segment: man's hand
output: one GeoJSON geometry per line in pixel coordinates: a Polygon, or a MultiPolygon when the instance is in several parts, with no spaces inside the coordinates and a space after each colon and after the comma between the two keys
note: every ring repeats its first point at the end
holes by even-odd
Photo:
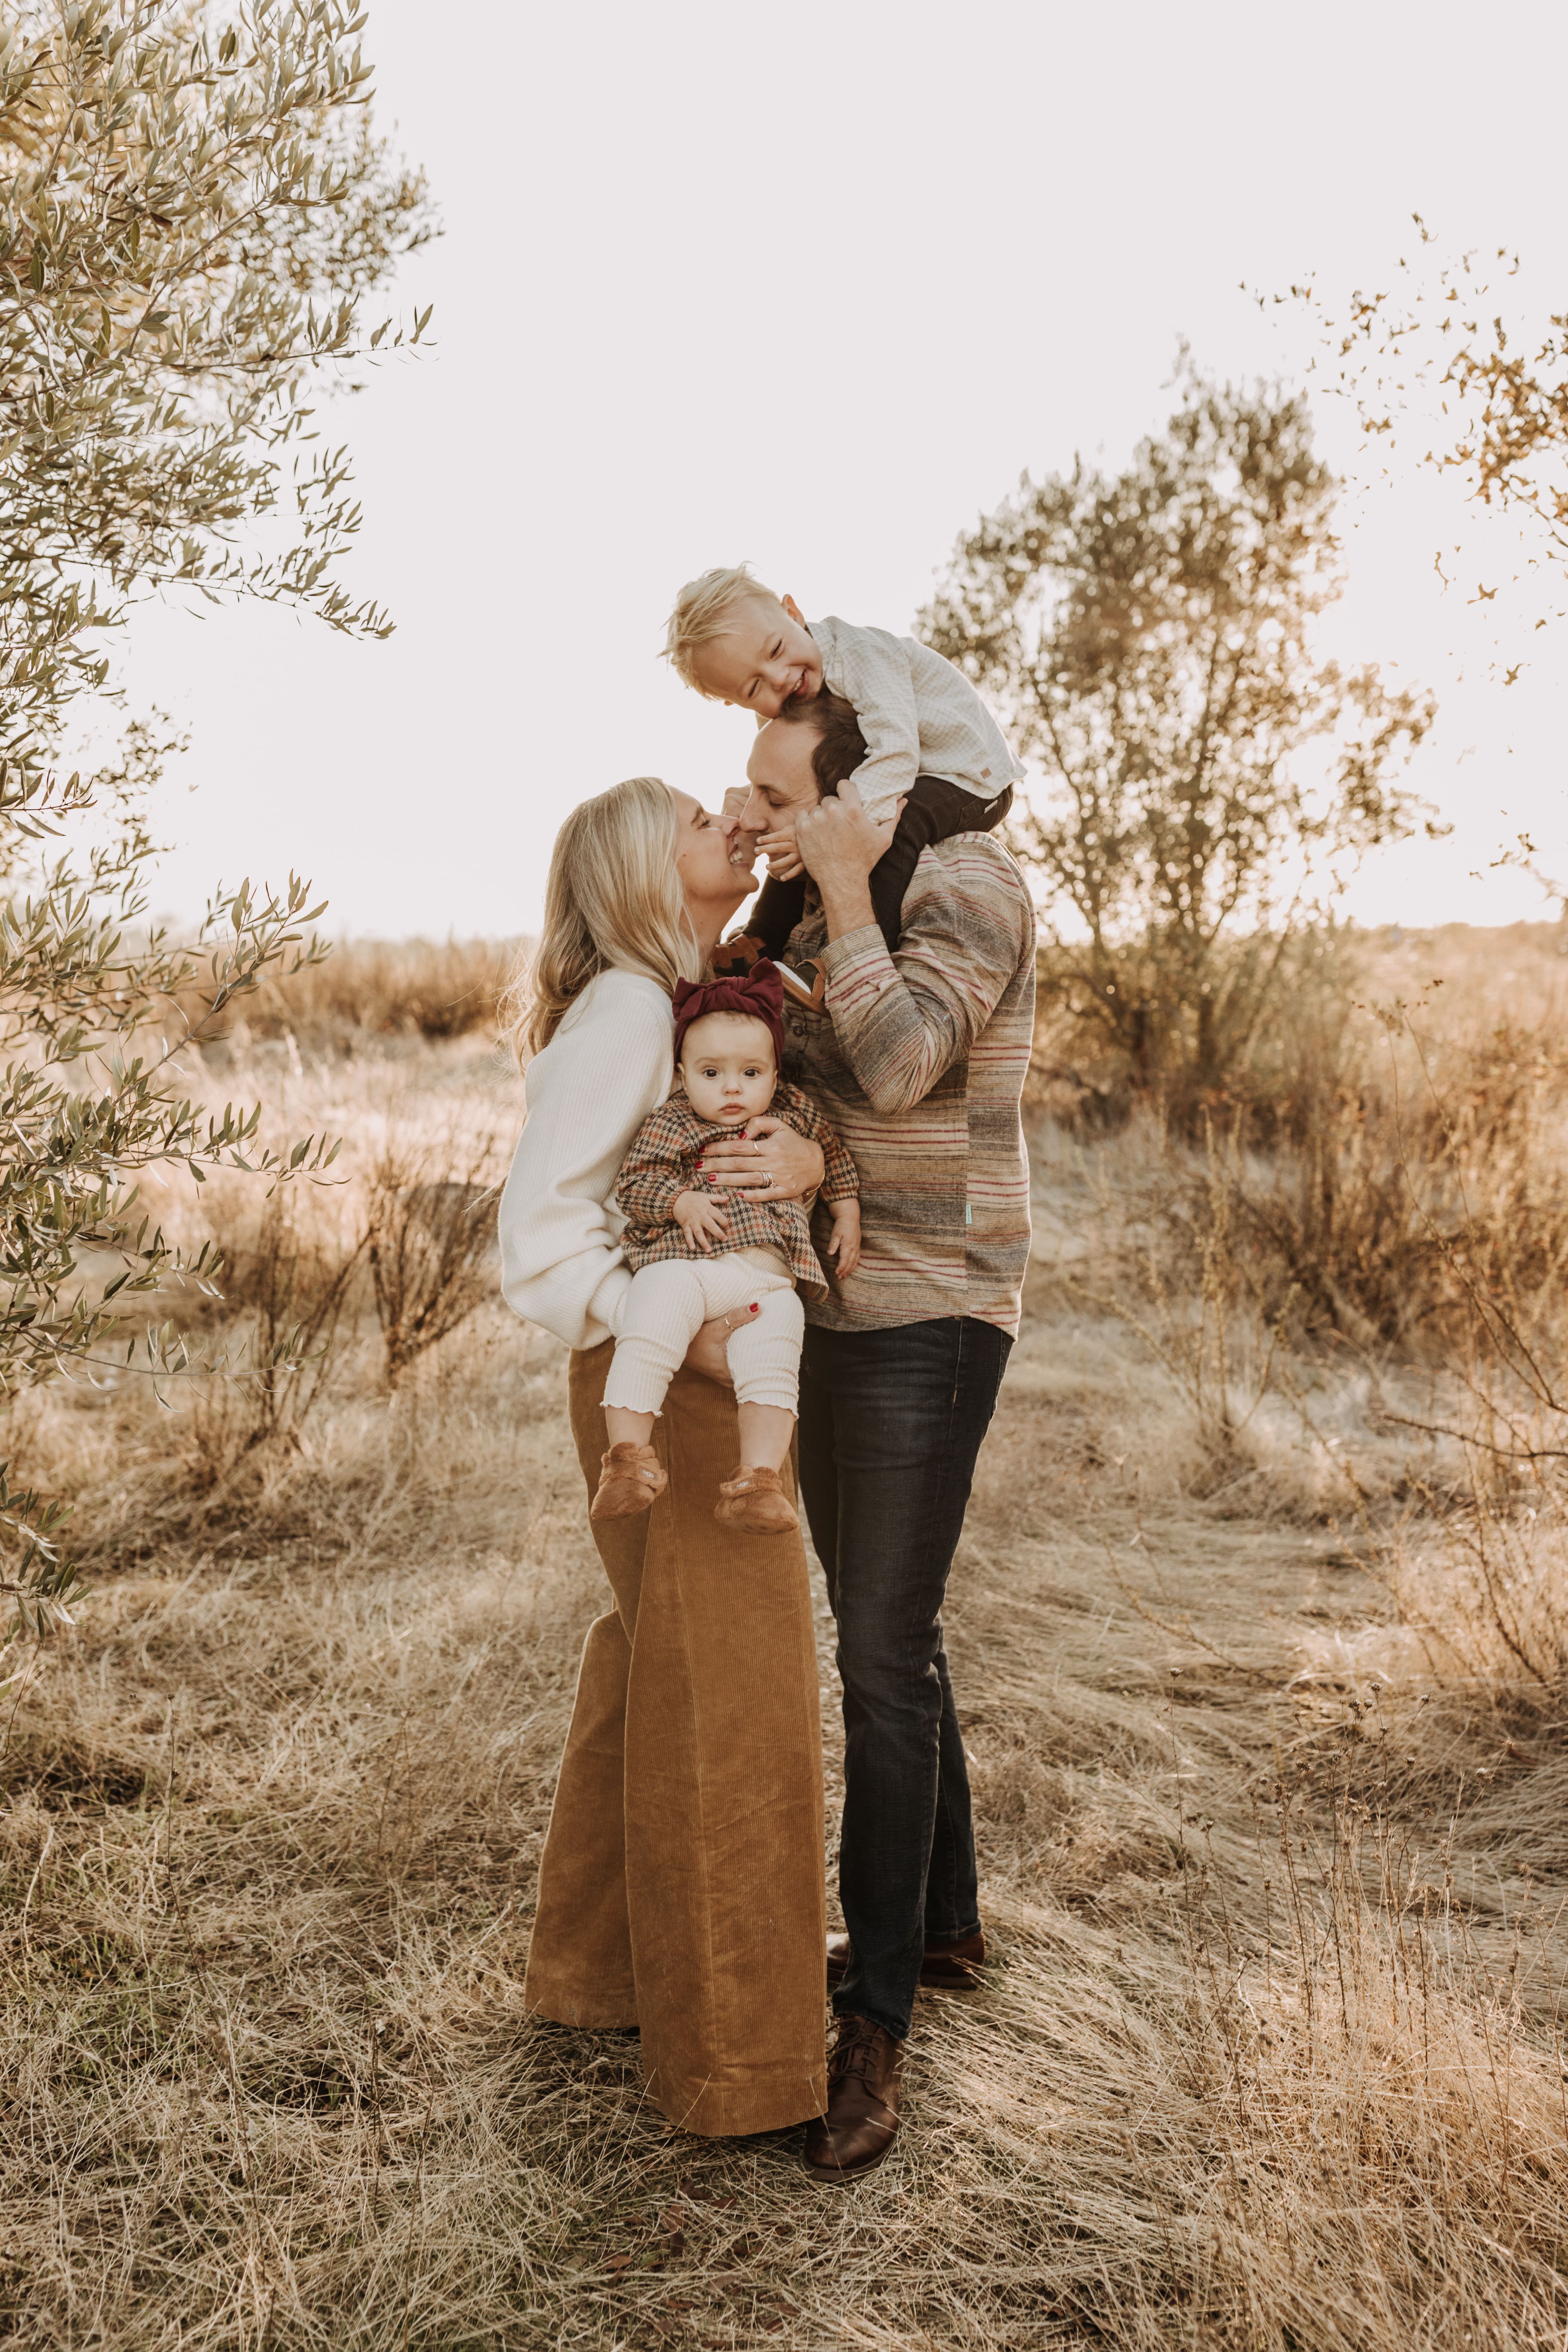
{"type": "Polygon", "coordinates": [[[751,1200],[803,1200],[819,1188],[826,1170],[821,1148],[801,1136],[784,1121],[770,1114],[750,1119],[742,1137],[707,1144],[699,1165],[705,1180],[751,1200]]]}
{"type": "Polygon", "coordinates": [[[854,782],[845,782],[836,797],[825,797],[813,808],[802,811],[795,823],[795,842],[798,855],[819,890],[831,940],[876,921],[868,886],[868,876],[889,847],[904,804],[901,800],[889,819],[876,823],[866,814],[854,782]]]}
{"type": "Polygon", "coordinates": [[[692,1190],[679,1193],[671,1204],[670,1213],[689,1237],[707,1255],[725,1244],[729,1236],[729,1217],[721,1205],[710,1195],[692,1190]]]}
{"type": "Polygon", "coordinates": [[[836,1271],[841,1280],[853,1273],[858,1265],[861,1253],[861,1226],[860,1205],[857,1198],[832,1204],[832,1227],[826,1253],[836,1260],[836,1271]]]}
{"type": "Polygon", "coordinates": [[[733,1379],[726,1352],[731,1333],[753,1318],[759,1310],[756,1301],[702,1324],[688,1348],[684,1366],[723,1386],[733,1388],[733,1379]]]}

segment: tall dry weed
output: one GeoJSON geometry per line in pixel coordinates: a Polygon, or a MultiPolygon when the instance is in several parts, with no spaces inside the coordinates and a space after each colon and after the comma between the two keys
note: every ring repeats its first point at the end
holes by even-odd
{"type": "Polygon", "coordinates": [[[431,1044],[494,1032],[499,998],[516,958],[518,943],[481,940],[358,940],[337,943],[326,957],[283,979],[269,977],[238,1006],[229,1035],[241,1051],[249,1041],[293,1038],[307,1051],[341,1052],[377,1038],[418,1037],[431,1044]]]}
{"type": "Polygon", "coordinates": [[[370,1177],[367,1202],[366,1245],[389,1388],[395,1387],[419,1355],[458,1329],[483,1301],[495,1296],[500,1263],[496,1236],[497,1187],[486,1180],[496,1162],[496,1138],[489,1134],[464,1143],[450,1136],[414,1142],[390,1138],[370,1177]]]}
{"type": "MultiPolygon", "coordinates": [[[[1411,1266],[1441,1307],[1383,1338],[1294,1293],[1289,1259],[1245,1204],[1301,1172],[1219,1119],[1182,1139],[1143,1108],[1109,1126],[1040,1126],[1035,1160],[1039,1257],[943,1614],[971,1766],[992,1970],[976,1999],[921,1998],[907,2058],[906,2128],[884,2171],[839,2198],[803,2182],[794,2136],[698,2143],[647,2105],[635,2038],[550,2026],[521,2009],[536,1873],[584,1627],[605,1603],[564,1413],[563,1352],[488,1299],[405,1362],[395,1401],[365,1242],[294,1441],[249,1444],[228,1504],[205,1507],[191,1389],[159,1399],[128,1381],[23,1401],[26,1453],[43,1486],[76,1504],[99,1590],[74,1640],[44,1659],[0,1761],[0,2330],[25,2352],[98,2342],[121,2352],[479,2352],[785,2347],[1234,2352],[1560,2352],[1568,2328],[1568,2127],[1559,2025],[1568,1956],[1560,1645],[1568,1567],[1551,1426],[1491,1322],[1468,1340],[1461,1272],[1411,1266]]],[[[347,1136],[342,1185],[298,1196],[291,1278],[221,1192],[169,1205],[232,1258],[231,1297],[172,1306],[220,1348],[321,1297],[369,1227],[379,1168],[413,1252],[406,1298],[442,1298],[440,1220],[500,1171],[479,1148],[516,1114],[511,1082],[462,1042],[385,1055],[361,1041],[351,1056],[275,1055],[276,1116],[347,1136]]],[[[1526,1074],[1502,1120],[1545,1181],[1556,1082],[1526,1074]]],[[[1552,1371],[1552,1285],[1531,1274],[1499,1297],[1552,1371]]],[[[829,1790],[842,1785],[831,1622],[817,1591],[829,1790]]],[[[1439,1087],[1497,1024],[1481,991],[1438,1052],[1439,1087]]],[[[1412,1163],[1439,1223],[1456,1164],[1438,1128],[1412,1163]]],[[[1467,1193],[1486,1150],[1479,1108],[1460,1150],[1467,1193]]]]}

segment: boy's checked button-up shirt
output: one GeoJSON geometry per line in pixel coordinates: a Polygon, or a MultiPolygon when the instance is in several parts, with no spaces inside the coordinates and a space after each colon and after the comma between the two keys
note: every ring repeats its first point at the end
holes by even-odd
{"type": "MultiPolygon", "coordinates": [[[[659,1260],[733,1255],[749,1247],[768,1249],[783,1258],[801,1286],[826,1297],[829,1286],[812,1242],[810,1215],[802,1202],[752,1201],[706,1181],[695,1168],[703,1149],[742,1133],[741,1126],[723,1127],[700,1118],[679,1086],[646,1118],[626,1156],[616,1187],[616,1198],[626,1220],[622,1244],[626,1262],[635,1271],[659,1260]],[[710,1193],[727,1211],[730,1234],[705,1252],[671,1215],[672,1202],[685,1190],[710,1193]]],[[[829,1203],[856,1197],[859,1186],[854,1163],[837,1134],[801,1089],[781,1081],[769,1106],[769,1112],[822,1148],[826,1173],[818,1197],[829,1203]]]]}

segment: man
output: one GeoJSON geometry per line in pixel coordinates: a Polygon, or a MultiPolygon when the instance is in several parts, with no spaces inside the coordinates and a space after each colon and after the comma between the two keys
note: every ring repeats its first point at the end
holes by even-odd
{"type": "Polygon", "coordinates": [[[874,914],[868,877],[892,831],[868,819],[847,779],[865,755],[853,709],[826,694],[787,708],[757,735],[742,824],[785,865],[792,845],[814,884],[784,958],[797,971],[817,966],[825,982],[819,1006],[787,1005],[786,1072],[815,1097],[855,1158],[861,1181],[862,1257],[855,1276],[807,1308],[799,1423],[801,1489],[836,1618],[847,1739],[840,1893],[848,1934],[828,1944],[837,2025],[826,2115],[807,2129],[806,2167],[820,2180],[847,2180],[881,2161],[899,2129],[899,2068],[918,1982],[973,1987],[984,1965],[969,1786],[942,1641],[941,1609],[973,1477],[1018,1321],[1029,1241],[1028,1180],[1019,1107],[1033,1030],[1036,923],[1019,868],[991,835],[962,835],[924,850],[906,895],[900,948],[890,954],[874,914]]]}

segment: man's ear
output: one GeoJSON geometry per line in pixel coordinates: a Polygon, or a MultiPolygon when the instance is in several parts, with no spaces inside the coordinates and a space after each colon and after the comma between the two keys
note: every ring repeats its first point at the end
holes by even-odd
{"type": "Polygon", "coordinates": [[[796,624],[803,628],[808,627],[804,615],[792,596],[786,593],[781,600],[784,610],[796,624]]]}

